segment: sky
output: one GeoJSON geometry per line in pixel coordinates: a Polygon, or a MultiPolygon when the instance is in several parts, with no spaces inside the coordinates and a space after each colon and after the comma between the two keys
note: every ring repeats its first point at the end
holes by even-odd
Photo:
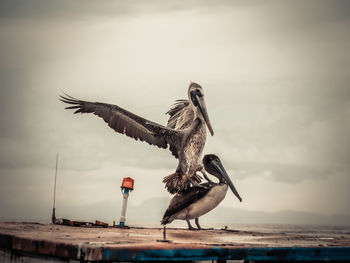
{"type": "MultiPolygon", "coordinates": [[[[82,100],[105,102],[115,104],[148,119],[165,125],[168,119],[165,114],[176,99],[186,99],[189,82],[198,82],[203,88],[209,116],[215,133],[213,137],[208,134],[204,153],[213,153],[219,156],[243,199],[242,204],[229,192],[220,206],[262,212],[293,211],[319,213],[325,215],[339,214],[350,216],[349,200],[350,168],[350,51],[350,5],[348,1],[205,1],[81,1],[6,0],[0,2],[0,124],[0,219],[33,220],[49,220],[51,213],[56,152],[59,156],[57,187],[57,207],[68,217],[79,217],[74,208],[89,206],[92,212],[103,204],[117,204],[121,202],[120,185],[123,177],[129,176],[135,179],[135,190],[130,194],[129,202],[131,206],[139,206],[145,201],[155,198],[171,198],[161,182],[162,178],[174,172],[178,162],[168,150],[160,149],[116,133],[95,115],[73,115],[57,97],[65,92],[82,100]]],[[[117,208],[114,217],[120,217],[117,208]]]]}

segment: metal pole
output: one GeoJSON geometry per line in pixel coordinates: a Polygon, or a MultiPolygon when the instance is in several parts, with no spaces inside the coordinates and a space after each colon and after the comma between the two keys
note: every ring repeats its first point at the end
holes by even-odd
{"type": "Polygon", "coordinates": [[[129,189],[124,188],[123,197],[122,212],[121,211],[120,224],[118,225],[123,226],[125,225],[125,219],[127,203],[128,198],[129,194],[129,189]]]}
{"type": "Polygon", "coordinates": [[[52,219],[52,223],[55,223],[56,222],[55,209],[55,205],[56,189],[57,174],[58,160],[58,152],[56,155],[56,163],[55,174],[54,189],[54,195],[53,204],[52,219]]]}

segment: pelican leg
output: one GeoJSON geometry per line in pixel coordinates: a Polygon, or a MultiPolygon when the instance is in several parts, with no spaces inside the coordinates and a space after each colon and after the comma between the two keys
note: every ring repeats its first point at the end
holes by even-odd
{"type": "Polygon", "coordinates": [[[186,217],[186,221],[188,225],[188,229],[191,230],[195,230],[194,226],[193,228],[189,220],[189,216],[187,213],[186,217]]]}
{"type": "Polygon", "coordinates": [[[214,182],[210,180],[206,173],[205,174],[205,170],[203,169],[200,170],[200,171],[205,179],[211,184],[214,184],[214,182]]]}
{"type": "Polygon", "coordinates": [[[207,189],[208,187],[201,185],[198,183],[192,180],[192,177],[191,179],[187,173],[186,172],[186,176],[187,178],[193,186],[195,186],[207,189]]]}
{"type": "Polygon", "coordinates": [[[199,224],[199,218],[195,218],[195,223],[197,226],[198,230],[201,230],[202,229],[200,225],[199,224]]]}

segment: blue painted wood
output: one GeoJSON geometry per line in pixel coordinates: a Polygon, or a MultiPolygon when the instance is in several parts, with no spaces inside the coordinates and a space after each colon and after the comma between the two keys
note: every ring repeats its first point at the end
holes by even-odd
{"type": "Polygon", "coordinates": [[[350,247],[329,247],[303,248],[299,247],[279,248],[236,248],[238,249],[215,247],[205,249],[176,249],[172,250],[168,249],[160,250],[139,250],[135,251],[126,249],[115,249],[105,248],[104,253],[104,260],[135,261],[163,261],[170,260],[174,261],[197,260],[206,260],[229,259],[233,260],[278,261],[276,262],[285,260],[294,261],[350,261],[350,247]]]}
{"type": "Polygon", "coordinates": [[[252,260],[261,261],[274,260],[278,261],[279,260],[302,261],[335,261],[350,260],[350,247],[322,247],[310,248],[294,247],[289,248],[254,248],[248,249],[246,260],[252,260]]]}

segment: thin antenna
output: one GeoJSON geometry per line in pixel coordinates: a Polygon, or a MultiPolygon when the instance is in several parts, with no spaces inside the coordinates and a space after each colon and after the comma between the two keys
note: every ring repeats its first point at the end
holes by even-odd
{"type": "Polygon", "coordinates": [[[56,165],[55,174],[54,189],[54,195],[53,204],[52,219],[52,223],[55,223],[56,221],[55,211],[55,207],[56,191],[56,187],[57,175],[58,159],[58,152],[56,155],[56,165]]]}

